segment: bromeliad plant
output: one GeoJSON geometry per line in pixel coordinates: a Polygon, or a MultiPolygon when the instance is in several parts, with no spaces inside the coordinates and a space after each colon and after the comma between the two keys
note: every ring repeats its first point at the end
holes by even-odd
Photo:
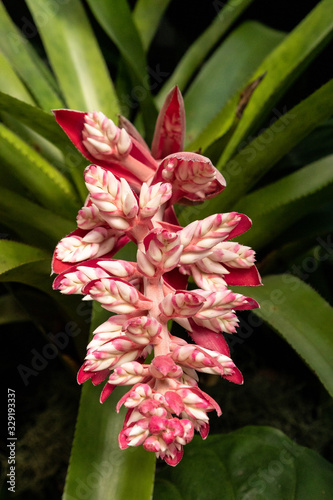
{"type": "Polygon", "coordinates": [[[58,243],[53,260],[53,270],[59,274],[54,283],[55,288],[66,294],[84,294],[86,299],[97,300],[108,312],[117,313],[96,329],[78,378],[79,384],[91,378],[94,385],[108,379],[100,396],[103,403],[117,386],[134,386],[118,401],[117,410],[123,405],[129,409],[119,438],[120,448],[141,445],[171,465],[177,465],[182,458],[183,446],[192,440],[195,429],[205,440],[209,430],[207,413],[215,409],[220,416],[221,412],[218,404],[198,387],[196,371],[218,375],[238,384],[243,382],[242,376],[230,357],[230,351],[222,333],[235,333],[237,322],[235,311],[259,307],[256,301],[228,289],[227,285],[257,285],[262,284],[254,263],[254,251],[231,240],[249,229],[251,222],[245,215],[234,212],[213,215],[182,228],[178,223],[173,204],[185,201],[200,202],[218,195],[225,187],[224,178],[206,157],[196,153],[183,152],[185,132],[185,113],[181,92],[176,88],[169,93],[159,115],[150,152],[146,144],[134,127],[121,116],[122,129],[100,112],[84,113],[67,110],[54,111],[56,119],[80,151],[90,160],[97,163],[85,168],[85,182],[89,193],[85,204],[77,216],[77,229],[58,243]],[[137,262],[130,262],[111,258],[129,239],[137,244],[137,262]],[[170,333],[167,325],[172,319],[185,328],[195,344],[170,333]],[[186,291],[189,275],[199,288],[186,291]],[[153,358],[150,363],[144,362],[153,350],[153,358]]]}
{"type": "MultiPolygon", "coordinates": [[[[221,377],[240,385],[242,377],[231,358],[225,339],[235,348],[254,354],[250,346],[258,331],[253,325],[263,322],[269,346],[275,329],[315,373],[323,387],[311,414],[328,414],[329,400],[325,390],[333,395],[332,287],[327,270],[332,263],[332,221],[333,151],[332,147],[333,83],[320,74],[315,58],[333,36],[333,0],[322,0],[288,35],[252,20],[242,21],[252,0],[200,2],[215,18],[190,46],[173,70],[166,71],[156,33],[167,8],[167,30],[173,22],[172,8],[182,20],[181,47],[192,11],[181,14],[181,2],[162,0],[128,0],[25,0],[24,5],[30,12],[11,20],[12,1],[0,1],[0,281],[0,323],[4,329],[9,322],[19,341],[2,362],[6,372],[11,362],[19,379],[17,395],[39,384],[54,384],[61,399],[79,370],[79,382],[89,379],[83,388],[63,500],[78,500],[171,499],[214,498],[266,498],[307,500],[333,498],[332,467],[317,454],[293,443],[280,430],[257,426],[224,433],[241,425],[257,423],[258,403],[253,401],[250,420],[239,410],[249,386],[228,385],[221,377]],[[18,321],[28,322],[42,347],[46,345],[66,366],[66,384],[52,374],[56,359],[47,361],[47,369],[35,371],[26,342],[33,341],[18,321]],[[239,394],[236,424],[228,417],[215,420],[214,410],[220,411],[210,392],[221,405],[218,387],[239,394]],[[180,459],[183,445],[193,439],[177,468],[160,463],[155,475],[155,453],[173,466],[180,459]],[[250,341],[238,334],[236,311],[245,323],[245,331],[254,333],[250,341]],[[50,264],[56,246],[52,267],[58,275],[53,285],[67,296],[51,289],[50,264]],[[260,283],[251,246],[258,252],[258,267],[265,286],[252,286],[260,283]],[[212,431],[204,442],[193,430],[207,437],[209,413],[212,431]],[[213,378],[218,385],[206,389],[204,382],[213,378]],[[100,405],[98,382],[105,381],[100,405]],[[307,67],[317,78],[309,84],[307,67]],[[89,321],[92,336],[86,354],[89,321]]],[[[302,412],[288,408],[294,419],[288,426],[276,411],[274,422],[302,443],[324,451],[329,439],[319,447],[312,431],[300,432],[302,412]]],[[[273,369],[278,381],[290,375],[279,358],[273,369]]],[[[16,492],[19,500],[35,495],[35,484],[27,491],[16,492]]],[[[65,424],[56,419],[62,427],[47,440],[54,442],[64,433],[65,424]]],[[[262,362],[269,367],[274,363],[268,349],[262,362]]],[[[47,468],[47,491],[40,494],[43,499],[52,489],[47,468]]],[[[42,386],[43,399],[53,393],[42,386]]],[[[272,381],[271,395],[279,390],[272,381]]],[[[58,476],[52,484],[62,484],[58,476]]]]}

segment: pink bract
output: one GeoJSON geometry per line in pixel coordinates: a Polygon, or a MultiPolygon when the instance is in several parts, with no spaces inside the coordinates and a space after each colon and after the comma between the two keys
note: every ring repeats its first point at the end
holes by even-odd
{"type": "Polygon", "coordinates": [[[82,294],[86,300],[96,300],[108,311],[116,314],[96,329],[88,346],[86,359],[78,374],[78,383],[91,379],[93,385],[106,381],[101,397],[102,403],[118,385],[133,386],[121,399],[117,407],[126,406],[128,411],[119,439],[120,449],[141,445],[174,467],[182,458],[184,445],[191,441],[195,430],[205,439],[209,430],[208,412],[215,410],[220,416],[221,410],[214,400],[199,389],[197,372],[218,375],[237,384],[244,383],[241,373],[232,361],[225,337],[235,332],[238,322],[235,311],[260,307],[254,300],[229,290],[228,285],[256,286],[261,284],[253,250],[232,240],[250,228],[252,222],[245,215],[234,212],[212,215],[200,221],[195,221],[184,228],[179,225],[173,206],[175,202],[197,203],[218,195],[225,187],[224,178],[209,159],[197,153],[184,152],[185,114],[182,96],[178,88],[174,88],[167,97],[158,117],[151,150],[135,128],[127,119],[120,117],[119,126],[100,112],[87,113],[64,109],[54,111],[56,120],[82,154],[91,162],[84,172],[88,193],[85,205],[78,213],[77,229],[59,241],[54,253],[53,270],[58,274],[53,287],[66,294],[82,294]],[[116,252],[131,240],[138,246],[136,263],[115,259],[116,252]],[[188,342],[171,334],[167,328],[170,318],[179,323],[188,332],[188,342]],[[187,290],[188,279],[191,275],[198,288],[187,290]],[[144,362],[153,351],[152,363],[144,362]]]}

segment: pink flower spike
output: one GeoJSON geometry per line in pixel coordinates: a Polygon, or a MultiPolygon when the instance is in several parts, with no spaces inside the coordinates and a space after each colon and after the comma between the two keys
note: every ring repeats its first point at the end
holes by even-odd
{"type": "Polygon", "coordinates": [[[119,126],[99,111],[86,113],[60,109],[54,112],[57,121],[75,145],[90,161],[83,174],[88,191],[85,202],[77,216],[77,229],[58,242],[53,256],[52,269],[59,274],[52,285],[62,293],[83,295],[83,300],[96,300],[105,309],[114,314],[95,329],[87,347],[86,357],[77,377],[79,384],[89,380],[95,385],[105,381],[100,400],[102,404],[118,386],[129,386],[127,393],[121,397],[116,407],[117,412],[123,406],[128,410],[119,437],[119,447],[123,449],[141,445],[171,466],[177,465],[182,458],[184,446],[192,440],[195,430],[205,439],[209,431],[209,413],[214,410],[221,416],[221,409],[214,399],[199,389],[199,372],[217,375],[237,384],[243,383],[243,377],[231,358],[228,345],[221,332],[234,333],[238,324],[237,311],[258,307],[257,301],[227,289],[229,284],[257,286],[262,283],[255,265],[255,252],[250,248],[232,240],[250,228],[251,220],[245,215],[236,212],[216,214],[180,227],[174,203],[200,203],[220,193],[225,187],[225,179],[206,156],[193,152],[183,152],[185,132],[184,102],[176,86],[168,95],[158,116],[151,151],[135,127],[125,117],[119,117],[119,126]],[[137,246],[136,263],[112,258],[128,241],[137,246]],[[169,331],[171,319],[186,330],[191,339],[192,344],[169,331]],[[199,289],[193,290],[193,279],[199,289]]]}
{"type": "Polygon", "coordinates": [[[156,124],[154,136],[151,149],[153,157],[158,160],[170,154],[183,150],[185,134],[185,113],[183,99],[178,87],[174,87],[167,96],[159,114],[156,124]]]}
{"type": "Polygon", "coordinates": [[[182,365],[187,366],[201,372],[213,374],[219,374],[223,376],[228,375],[232,375],[234,371],[235,365],[229,357],[213,351],[193,345],[188,344],[187,346],[179,346],[174,349],[172,353],[172,357],[174,361],[182,365]]]}

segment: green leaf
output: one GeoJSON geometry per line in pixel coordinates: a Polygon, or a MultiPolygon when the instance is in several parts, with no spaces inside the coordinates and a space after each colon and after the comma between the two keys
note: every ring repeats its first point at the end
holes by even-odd
{"type": "Polygon", "coordinates": [[[12,68],[11,64],[4,55],[0,51],[0,91],[10,95],[30,104],[34,104],[34,101],[24,85],[19,78],[12,68]]]}
{"type": "Polygon", "coordinates": [[[39,280],[42,275],[47,277],[50,272],[51,262],[51,257],[49,253],[39,248],[33,247],[19,242],[6,240],[0,240],[0,282],[18,281],[24,283],[43,288],[42,284],[45,280],[39,280]]]}
{"type": "Polygon", "coordinates": [[[69,221],[63,218],[15,193],[0,187],[0,215],[2,223],[9,227],[12,231],[26,242],[35,245],[36,243],[41,247],[52,250],[60,239],[75,229],[75,221],[69,221]]]}
{"type": "MultiPolygon", "coordinates": [[[[142,447],[120,450],[118,444],[118,436],[123,424],[126,409],[123,407],[119,414],[116,413],[116,403],[128,388],[121,389],[117,388],[103,405],[99,403],[101,388],[93,386],[89,380],[83,385],[81,400],[69,468],[67,476],[63,500],[76,500],[84,496],[85,500],[125,500],[137,498],[141,500],[151,500],[155,467],[155,455],[145,451],[142,447]]],[[[94,303],[93,311],[92,330],[108,318],[111,315],[101,308],[99,304],[94,303]]]]}
{"type": "Polygon", "coordinates": [[[219,47],[204,66],[186,93],[184,101],[186,110],[187,132],[187,142],[192,142],[198,135],[227,103],[237,90],[241,90],[246,84],[249,78],[262,61],[284,38],[285,34],[267,27],[257,22],[248,21],[237,28],[219,47]],[[205,103],[199,106],[198,103],[205,103]]]}
{"type": "MultiPolygon", "coordinates": [[[[96,19],[119,50],[123,59],[129,67],[133,85],[132,91],[132,95],[128,95],[120,96],[120,101],[124,100],[125,104],[136,96],[140,102],[140,106],[142,110],[147,140],[153,136],[154,129],[157,112],[150,90],[149,77],[147,73],[147,64],[145,55],[141,40],[135,25],[130,9],[126,0],[122,0],[107,2],[103,0],[88,0],[88,3],[96,19]]],[[[157,73],[157,79],[161,77],[157,73]]],[[[155,71],[153,68],[153,75],[153,79],[155,71]]]]}
{"type": "Polygon", "coordinates": [[[187,446],[181,463],[175,468],[166,468],[157,473],[156,487],[154,493],[154,500],[167,499],[163,494],[163,488],[177,491],[177,500],[216,500],[222,498],[226,500],[314,500],[322,500],[331,498],[333,494],[333,466],[313,451],[297,445],[279,430],[267,427],[253,427],[244,428],[226,435],[209,436],[205,442],[197,437],[187,446]]]}
{"type": "Polygon", "coordinates": [[[0,111],[6,113],[29,127],[62,151],[69,159],[79,167],[83,162],[87,163],[87,160],[84,160],[82,156],[74,146],[63,131],[59,126],[53,116],[38,108],[13,97],[0,91],[0,111]]]}
{"type": "Polygon", "coordinates": [[[16,175],[19,180],[35,197],[45,207],[62,215],[70,217],[74,216],[77,209],[76,195],[71,184],[64,176],[33,149],[3,125],[0,124],[0,158],[10,165],[10,173],[16,175]]]}
{"type": "Polygon", "coordinates": [[[253,95],[245,111],[239,126],[224,152],[222,158],[222,163],[226,163],[234,154],[239,144],[253,131],[272,108],[286,90],[324,47],[333,36],[333,4],[331,0],[322,0],[310,13],[290,34],[263,62],[249,80],[252,81],[266,72],[266,77],[253,95]]]}
{"type": "MultiPolygon", "coordinates": [[[[331,80],[287,113],[283,115],[269,127],[263,131],[260,135],[246,146],[224,166],[221,159],[216,166],[221,170],[227,181],[227,186],[222,195],[207,202],[200,208],[200,217],[205,217],[213,213],[227,211],[233,208],[238,200],[257,183],[260,178],[269,171],[271,167],[321,123],[327,119],[333,112],[333,102],[332,98],[333,86],[333,80],[331,80]]],[[[183,210],[180,221],[190,221],[197,208],[190,207],[183,210]]]]}
{"type": "Polygon", "coordinates": [[[147,50],[154,36],[164,12],[171,0],[138,0],[133,11],[133,19],[141,39],[144,50],[147,50]]]}
{"type": "MultiPolygon", "coordinates": [[[[263,281],[264,287],[247,289],[249,294],[260,303],[260,309],[256,310],[255,314],[270,324],[296,351],[305,361],[316,374],[330,394],[333,395],[333,368],[332,364],[333,354],[333,339],[332,335],[333,309],[320,295],[296,276],[289,274],[266,276],[263,281]]],[[[331,255],[332,251],[331,244],[328,244],[324,251],[331,255]]],[[[246,288],[242,287],[241,293],[246,293],[246,288]]]]}
{"type": "Polygon", "coordinates": [[[8,293],[4,295],[0,296],[0,325],[16,322],[26,322],[30,321],[30,317],[20,306],[18,302],[13,295],[8,293]]]}
{"type": "Polygon", "coordinates": [[[236,211],[247,214],[254,222],[252,228],[238,240],[258,249],[276,238],[284,230],[306,215],[313,212],[313,207],[319,208],[321,204],[332,199],[333,189],[333,155],[330,155],[299,170],[269,185],[255,191],[242,199],[235,207],[236,211]]]}
{"type": "Polygon", "coordinates": [[[333,146],[332,142],[333,130],[333,119],[329,119],[318,127],[286,155],[281,160],[276,167],[279,172],[286,171],[290,171],[296,167],[303,166],[318,160],[323,157],[333,154],[333,146]]]}
{"type": "Polygon", "coordinates": [[[46,259],[50,257],[49,253],[41,249],[32,247],[25,244],[13,241],[7,240],[0,240],[0,275],[2,275],[13,269],[25,264],[35,262],[46,259]]]}
{"type": "Polygon", "coordinates": [[[106,65],[83,7],[79,0],[71,0],[60,3],[56,0],[27,0],[28,5],[37,26],[52,67],[55,73],[68,106],[74,109],[89,111],[98,110],[113,118],[119,111],[117,99],[107,69],[106,65]]]}
{"type": "Polygon", "coordinates": [[[183,91],[193,75],[203,62],[209,53],[247,7],[251,4],[253,0],[237,0],[226,3],[217,1],[212,3],[218,12],[217,16],[208,28],[193,43],[179,62],[175,70],[159,92],[156,102],[161,107],[168,92],[176,85],[183,91]]]}
{"type": "Polygon", "coordinates": [[[10,62],[13,68],[30,91],[39,105],[47,111],[53,108],[63,107],[63,103],[49,82],[51,75],[50,73],[47,78],[45,74],[49,72],[45,65],[41,60],[33,48],[23,36],[21,32],[12,21],[1,2],[0,3],[0,32],[7,35],[0,37],[0,49],[10,62]]]}

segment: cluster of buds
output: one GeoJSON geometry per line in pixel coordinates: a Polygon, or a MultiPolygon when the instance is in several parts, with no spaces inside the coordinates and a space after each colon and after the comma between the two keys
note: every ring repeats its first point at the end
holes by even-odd
{"type": "Polygon", "coordinates": [[[214,215],[181,228],[175,215],[173,203],[185,201],[200,202],[221,192],[225,186],[223,177],[208,159],[196,153],[182,152],[185,132],[185,122],[182,96],[176,87],[168,96],[158,118],[151,151],[133,126],[124,118],[120,119],[121,129],[100,112],[88,113],[66,110],[55,111],[56,119],[77,147],[93,163],[85,169],[85,181],[88,191],[86,203],[77,216],[77,229],[58,243],[53,260],[53,270],[58,274],[53,287],[66,294],[83,294],[85,300],[94,300],[113,315],[95,330],[83,365],[78,373],[78,383],[91,379],[93,385],[106,381],[100,397],[103,403],[117,386],[132,386],[119,402],[117,410],[123,405],[129,409],[118,441],[121,448],[142,445],[172,466],[181,460],[184,445],[190,441],[197,430],[205,440],[209,430],[208,412],[215,410],[221,414],[218,404],[198,387],[198,372],[218,375],[237,384],[242,384],[242,375],[231,359],[224,333],[232,335],[237,325],[236,311],[259,307],[254,300],[228,289],[228,285],[260,285],[260,279],[254,263],[254,251],[231,240],[250,228],[251,222],[245,215],[234,212],[214,215]],[[131,240],[137,244],[137,261],[133,262],[115,259],[115,253],[131,240]],[[171,334],[168,328],[169,320],[174,320],[188,332],[188,342],[171,334]],[[193,278],[194,288],[187,289],[189,277],[193,278]],[[153,354],[152,362],[146,362],[147,356],[153,354]]]}

